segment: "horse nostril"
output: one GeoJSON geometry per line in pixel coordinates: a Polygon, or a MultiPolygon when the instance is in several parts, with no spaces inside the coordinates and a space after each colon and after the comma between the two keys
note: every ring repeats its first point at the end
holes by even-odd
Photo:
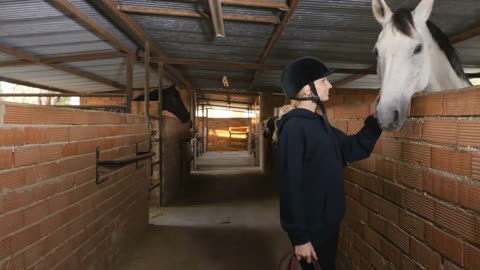
{"type": "Polygon", "coordinates": [[[396,110],[394,112],[394,121],[392,122],[397,123],[399,120],[399,112],[400,111],[396,110]]]}

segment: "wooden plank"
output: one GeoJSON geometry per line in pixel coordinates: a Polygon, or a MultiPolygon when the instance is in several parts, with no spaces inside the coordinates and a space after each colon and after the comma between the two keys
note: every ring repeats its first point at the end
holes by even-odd
{"type": "Polygon", "coordinates": [[[283,69],[284,65],[262,65],[254,63],[230,62],[207,60],[188,59],[180,58],[153,57],[152,57],[150,62],[160,62],[166,64],[184,65],[195,66],[208,66],[229,68],[248,69],[257,69],[261,67],[265,69],[274,69],[279,70],[283,69]]]}
{"type": "MultiPolygon", "coordinates": [[[[110,58],[124,57],[126,55],[117,51],[110,52],[88,53],[79,54],[75,54],[55,57],[45,58],[39,58],[39,63],[53,63],[72,62],[79,61],[92,60],[110,58]]],[[[37,63],[31,61],[23,60],[10,60],[6,61],[0,62],[0,67],[18,66],[23,65],[32,65],[37,63]]]]}
{"type": "MultiPolygon", "coordinates": [[[[138,6],[124,5],[118,5],[118,10],[128,13],[148,14],[155,15],[177,16],[184,17],[190,17],[197,18],[208,19],[211,17],[205,13],[200,11],[190,10],[171,9],[165,8],[158,8],[138,6]]],[[[223,13],[223,19],[226,20],[236,21],[251,22],[262,23],[275,24],[279,24],[280,20],[276,17],[272,16],[259,16],[240,14],[235,14],[223,13]]]]}
{"type": "MultiPolygon", "coordinates": [[[[259,61],[258,60],[258,64],[264,64],[267,58],[272,50],[285,29],[287,27],[289,19],[291,18],[295,11],[298,5],[299,1],[300,0],[294,0],[290,1],[290,9],[283,15],[281,23],[277,27],[269,42],[265,48],[259,61]]],[[[248,88],[250,91],[253,87],[253,86],[259,77],[262,69],[260,68],[258,69],[257,69],[251,82],[248,88]]]]}
{"type": "Polygon", "coordinates": [[[457,34],[450,37],[449,38],[451,43],[453,44],[464,41],[466,40],[477,36],[480,35],[480,26],[477,26],[460,33],[457,34]]]}
{"type": "Polygon", "coordinates": [[[272,8],[287,11],[289,10],[289,6],[286,3],[282,2],[273,1],[255,0],[222,0],[222,4],[227,5],[234,5],[251,7],[272,8]]]}
{"type": "Polygon", "coordinates": [[[344,79],[334,83],[333,86],[334,87],[336,88],[344,85],[356,80],[364,77],[368,75],[369,74],[357,74],[350,76],[344,79]]]}
{"type": "Polygon", "coordinates": [[[127,59],[127,75],[126,82],[127,80],[126,90],[127,104],[126,111],[127,113],[131,113],[131,107],[133,96],[133,74],[134,54],[128,54],[127,59]]]}

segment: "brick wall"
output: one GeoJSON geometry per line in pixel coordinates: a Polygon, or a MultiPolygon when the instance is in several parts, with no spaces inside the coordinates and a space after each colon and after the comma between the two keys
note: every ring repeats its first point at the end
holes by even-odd
{"type": "Polygon", "coordinates": [[[146,120],[143,116],[53,108],[39,106],[7,104],[1,103],[0,109],[0,269],[111,269],[111,263],[116,255],[135,237],[143,231],[148,223],[147,194],[148,179],[146,175],[148,166],[137,167],[133,164],[114,169],[102,168],[102,175],[109,175],[109,179],[98,186],[95,182],[95,150],[98,145],[102,148],[101,159],[115,159],[134,155],[136,142],[144,147],[147,139],[146,120]]]}
{"type": "MultiPolygon", "coordinates": [[[[451,91],[415,97],[412,101],[410,116],[404,128],[398,132],[384,132],[370,158],[353,164],[344,171],[345,181],[347,212],[342,228],[339,255],[339,269],[480,269],[480,87],[459,91],[451,91]]],[[[334,125],[349,133],[354,133],[363,126],[362,121],[371,111],[368,104],[364,104],[330,106],[329,113],[334,125]]],[[[356,98],[345,96],[343,100],[356,98]]]]}
{"type": "MultiPolygon", "coordinates": [[[[208,118],[207,122],[208,130],[208,145],[207,147],[208,151],[248,151],[248,136],[243,137],[243,136],[237,138],[234,136],[230,140],[229,133],[229,127],[249,127],[250,124],[247,118],[208,118]]],[[[198,130],[203,131],[203,117],[197,117],[197,124],[198,130]]]]}

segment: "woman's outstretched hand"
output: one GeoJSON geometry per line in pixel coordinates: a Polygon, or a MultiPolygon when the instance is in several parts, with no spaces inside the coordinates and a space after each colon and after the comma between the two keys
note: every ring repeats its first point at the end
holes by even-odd
{"type": "Polygon", "coordinates": [[[318,258],[314,249],[310,241],[308,243],[301,245],[297,245],[294,250],[296,258],[300,261],[300,260],[304,259],[309,263],[313,262],[312,261],[312,259],[317,260],[318,260],[318,258]]]}

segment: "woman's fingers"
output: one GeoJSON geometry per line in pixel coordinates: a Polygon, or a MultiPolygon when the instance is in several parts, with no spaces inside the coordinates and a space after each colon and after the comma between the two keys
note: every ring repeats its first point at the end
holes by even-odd
{"type": "Polygon", "coordinates": [[[318,258],[316,253],[314,249],[312,247],[312,256],[314,260],[318,261],[318,258]]]}

